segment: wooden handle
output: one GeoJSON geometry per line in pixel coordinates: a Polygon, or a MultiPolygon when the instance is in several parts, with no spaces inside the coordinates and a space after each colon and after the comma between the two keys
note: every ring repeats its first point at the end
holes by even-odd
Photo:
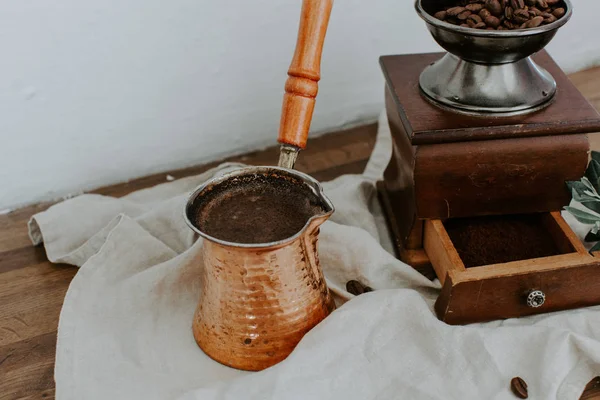
{"type": "Polygon", "coordinates": [[[322,50],[332,6],[334,0],[303,0],[302,9],[295,52],[288,73],[288,78],[286,82],[282,110],[278,141],[283,144],[290,144],[303,149],[305,148],[318,89],[318,82],[320,78],[320,67],[322,50]]]}

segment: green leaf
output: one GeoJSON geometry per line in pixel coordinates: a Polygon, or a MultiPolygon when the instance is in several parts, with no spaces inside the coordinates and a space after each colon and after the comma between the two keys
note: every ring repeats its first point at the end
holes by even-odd
{"type": "Polygon", "coordinates": [[[586,195],[590,197],[600,201],[600,195],[594,191],[589,190],[585,190],[584,193],[586,195]]]}
{"type": "Polygon", "coordinates": [[[600,242],[599,242],[595,244],[589,251],[590,252],[600,251],[600,242]]]}
{"type": "Polygon", "coordinates": [[[580,201],[580,205],[581,204],[585,207],[595,212],[600,214],[600,201],[593,199],[595,200],[586,200],[580,201]]]}
{"type": "MultiPolygon", "coordinates": [[[[600,162],[596,160],[592,159],[589,164],[585,172],[585,176],[597,191],[600,191],[600,162]]],[[[583,177],[582,180],[583,182],[583,177]]]]}
{"type": "Polygon", "coordinates": [[[600,202],[600,199],[591,196],[584,192],[579,192],[575,189],[573,189],[572,192],[572,196],[573,200],[574,200],[581,203],[586,202],[600,202]]]}
{"type": "Polygon", "coordinates": [[[567,207],[563,208],[570,213],[572,215],[580,222],[586,224],[593,224],[598,220],[600,220],[600,216],[572,207],[567,206],[567,207]]]}
{"type": "Polygon", "coordinates": [[[567,181],[566,183],[568,188],[572,191],[574,190],[578,192],[579,193],[583,193],[584,191],[589,189],[583,182],[579,181],[567,181]]]}
{"type": "Polygon", "coordinates": [[[586,189],[584,190],[588,190],[595,191],[595,189],[593,185],[590,181],[586,176],[585,176],[581,178],[581,182],[585,187],[586,189]]]}

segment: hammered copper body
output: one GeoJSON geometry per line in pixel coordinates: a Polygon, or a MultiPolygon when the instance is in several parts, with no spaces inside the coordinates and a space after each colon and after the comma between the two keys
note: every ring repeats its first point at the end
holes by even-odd
{"type": "Polygon", "coordinates": [[[218,362],[239,369],[257,371],[271,366],[286,358],[305,334],[328,315],[335,307],[320,267],[317,251],[317,240],[320,226],[333,213],[333,207],[328,199],[323,195],[321,187],[313,178],[296,171],[273,167],[251,167],[242,169],[207,183],[199,188],[191,197],[186,208],[186,222],[205,239],[202,247],[196,256],[198,261],[204,264],[201,296],[193,320],[193,332],[196,342],[206,354],[218,362]],[[190,220],[190,207],[202,200],[202,193],[214,185],[242,174],[269,173],[285,174],[298,178],[318,195],[324,204],[323,214],[312,217],[300,232],[289,238],[276,242],[260,244],[236,244],[216,239],[199,230],[190,220]]]}

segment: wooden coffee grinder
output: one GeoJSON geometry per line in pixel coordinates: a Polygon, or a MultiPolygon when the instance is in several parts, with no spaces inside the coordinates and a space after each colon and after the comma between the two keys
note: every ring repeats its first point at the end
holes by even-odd
{"type": "Polygon", "coordinates": [[[386,81],[385,97],[387,114],[393,138],[393,155],[378,188],[400,259],[431,278],[435,274],[444,287],[436,303],[438,317],[449,324],[459,324],[507,318],[600,304],[600,260],[589,253],[562,217],[560,210],[572,199],[564,181],[579,180],[586,169],[589,153],[587,133],[600,131],[600,116],[578,91],[543,48],[572,14],[571,2],[564,0],[565,16],[553,23],[536,28],[511,31],[479,30],[451,25],[431,16],[441,7],[438,0],[417,0],[415,7],[435,39],[448,53],[382,56],[380,62],[386,81]]]}

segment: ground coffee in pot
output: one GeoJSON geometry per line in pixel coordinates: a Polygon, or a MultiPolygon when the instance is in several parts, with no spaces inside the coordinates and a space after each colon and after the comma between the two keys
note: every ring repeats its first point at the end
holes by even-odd
{"type": "Polygon", "coordinates": [[[203,197],[202,206],[197,209],[191,219],[200,230],[215,238],[231,242],[251,244],[256,243],[267,243],[286,239],[301,231],[311,217],[325,213],[325,208],[318,196],[302,181],[290,176],[270,174],[253,174],[237,177],[215,185],[203,197]]]}

